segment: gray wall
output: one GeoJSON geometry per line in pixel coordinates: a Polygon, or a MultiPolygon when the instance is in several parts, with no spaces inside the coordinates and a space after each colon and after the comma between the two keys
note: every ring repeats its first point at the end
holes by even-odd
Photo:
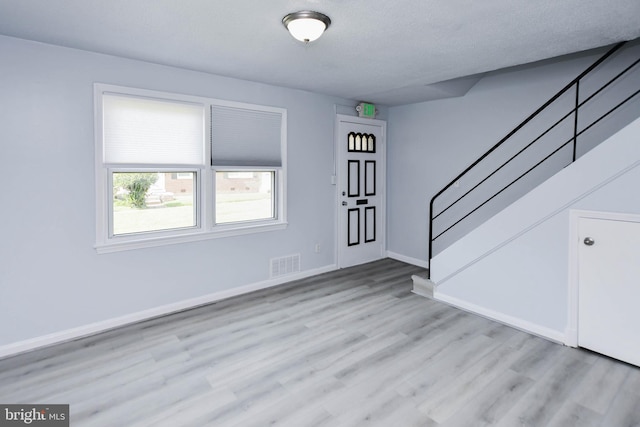
{"type": "MultiPolygon", "coordinates": [[[[428,223],[429,201],[440,189],[603,54],[607,49],[598,50],[488,74],[463,97],[389,108],[388,178],[388,250],[420,261],[428,258],[428,223]]],[[[486,194],[492,194],[550,153],[556,145],[569,139],[573,132],[573,115],[528,151],[536,154],[522,158],[505,168],[445,214],[435,223],[434,234],[444,230],[455,216],[460,217],[486,199],[486,194]]],[[[436,209],[452,202],[550,125],[559,111],[566,112],[575,104],[575,92],[569,92],[552,105],[551,109],[525,127],[522,133],[485,160],[468,176],[461,180],[459,188],[452,188],[439,199],[436,209]]],[[[433,251],[437,253],[559,170],[570,162],[572,149],[568,146],[550,159],[545,168],[538,169],[469,218],[436,241],[433,251]]],[[[626,106],[616,120],[607,120],[582,138],[580,154],[638,117],[640,97],[635,97],[635,103],[626,106]]],[[[635,76],[613,85],[610,96],[602,97],[580,116],[581,125],[606,108],[611,108],[613,100],[640,88],[640,71],[635,76]]],[[[613,63],[600,67],[597,76],[586,80],[581,88],[582,100],[599,83],[612,76],[612,70],[620,70],[618,64],[640,56],[640,49],[637,42],[626,47],[613,63]]]]}
{"type": "Polygon", "coordinates": [[[341,113],[352,103],[347,100],[190,71],[4,37],[0,37],[0,155],[3,161],[0,257],[0,346],[119,317],[165,305],[268,280],[269,258],[300,253],[302,271],[312,271],[334,265],[335,189],[330,180],[333,170],[333,133],[336,108],[341,113]],[[95,252],[94,136],[93,82],[104,83],[282,107],[288,110],[288,226],[286,230],[99,255],[95,252]],[[313,252],[317,242],[321,247],[320,253],[313,252]]]}
{"type": "MultiPolygon", "coordinates": [[[[309,272],[335,266],[335,189],[329,178],[334,173],[333,138],[335,112],[350,113],[353,101],[266,85],[0,36],[0,154],[4,164],[3,207],[0,217],[0,347],[206,295],[222,292],[268,280],[269,258],[300,253],[302,270],[309,272]],[[98,255],[95,250],[93,82],[128,86],[288,108],[288,229],[281,231],[98,255]],[[322,245],[320,253],[313,252],[316,244],[322,245]]],[[[388,213],[387,242],[389,251],[415,259],[427,259],[427,211],[429,198],[444,184],[595,59],[595,55],[579,55],[566,60],[496,73],[483,78],[465,97],[385,109],[379,118],[388,119],[388,213]]]]}

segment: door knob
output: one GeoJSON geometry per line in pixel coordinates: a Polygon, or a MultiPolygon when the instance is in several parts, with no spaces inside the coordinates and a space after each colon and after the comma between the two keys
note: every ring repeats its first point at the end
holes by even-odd
{"type": "Polygon", "coordinates": [[[584,240],[584,244],[588,246],[590,246],[594,245],[595,241],[594,239],[590,237],[586,237],[584,240]]]}
{"type": "Polygon", "coordinates": [[[342,206],[347,206],[347,202],[345,201],[343,201],[342,204],[342,206]]]}

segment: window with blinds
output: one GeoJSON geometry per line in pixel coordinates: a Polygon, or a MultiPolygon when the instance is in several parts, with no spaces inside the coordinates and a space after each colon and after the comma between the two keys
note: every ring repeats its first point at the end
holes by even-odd
{"type": "Polygon", "coordinates": [[[248,108],[243,106],[211,105],[211,163],[214,171],[215,187],[215,224],[220,225],[256,221],[267,221],[276,219],[278,214],[278,198],[277,183],[282,172],[284,122],[282,110],[248,108]]]}
{"type": "Polygon", "coordinates": [[[114,165],[118,164],[161,165],[186,165],[201,166],[204,162],[204,138],[205,114],[203,105],[122,95],[123,94],[104,93],[102,98],[103,104],[103,131],[104,163],[114,165]]]}
{"type": "Polygon", "coordinates": [[[212,166],[238,166],[249,167],[253,166],[274,167],[282,167],[282,156],[283,112],[269,111],[218,105],[212,105],[211,110],[211,132],[212,166]]]}
{"type": "Polygon", "coordinates": [[[99,84],[95,84],[96,136],[97,249],[102,252],[224,236],[277,229],[286,226],[285,207],[286,109],[99,84]]]}

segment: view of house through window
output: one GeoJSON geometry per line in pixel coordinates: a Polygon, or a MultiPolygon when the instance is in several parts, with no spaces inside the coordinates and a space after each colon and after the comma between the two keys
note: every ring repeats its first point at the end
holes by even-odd
{"type": "Polygon", "coordinates": [[[216,193],[215,223],[220,224],[247,221],[263,220],[275,218],[273,191],[275,179],[275,171],[217,171],[215,176],[216,184],[216,193]]]}
{"type": "Polygon", "coordinates": [[[96,98],[96,163],[98,168],[96,199],[97,249],[99,253],[161,245],[178,241],[183,242],[286,228],[286,110],[282,108],[100,84],[95,84],[96,98]]]}
{"type": "Polygon", "coordinates": [[[196,173],[192,172],[114,172],[112,176],[113,190],[113,216],[112,235],[118,235],[193,227],[197,226],[196,204],[194,198],[196,183],[196,173]]]}

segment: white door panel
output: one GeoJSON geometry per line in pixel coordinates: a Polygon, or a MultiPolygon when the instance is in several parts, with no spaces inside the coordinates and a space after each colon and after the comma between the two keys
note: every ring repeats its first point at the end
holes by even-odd
{"type": "Polygon", "coordinates": [[[584,218],[580,218],[579,225],[578,273],[579,277],[578,312],[578,345],[639,366],[640,365],[640,223],[635,222],[584,218]]]}
{"type": "Polygon", "coordinates": [[[376,260],[384,257],[384,215],[385,211],[384,200],[384,151],[385,123],[378,120],[359,119],[354,117],[339,116],[336,137],[336,147],[338,171],[338,265],[342,268],[376,260]]]}

